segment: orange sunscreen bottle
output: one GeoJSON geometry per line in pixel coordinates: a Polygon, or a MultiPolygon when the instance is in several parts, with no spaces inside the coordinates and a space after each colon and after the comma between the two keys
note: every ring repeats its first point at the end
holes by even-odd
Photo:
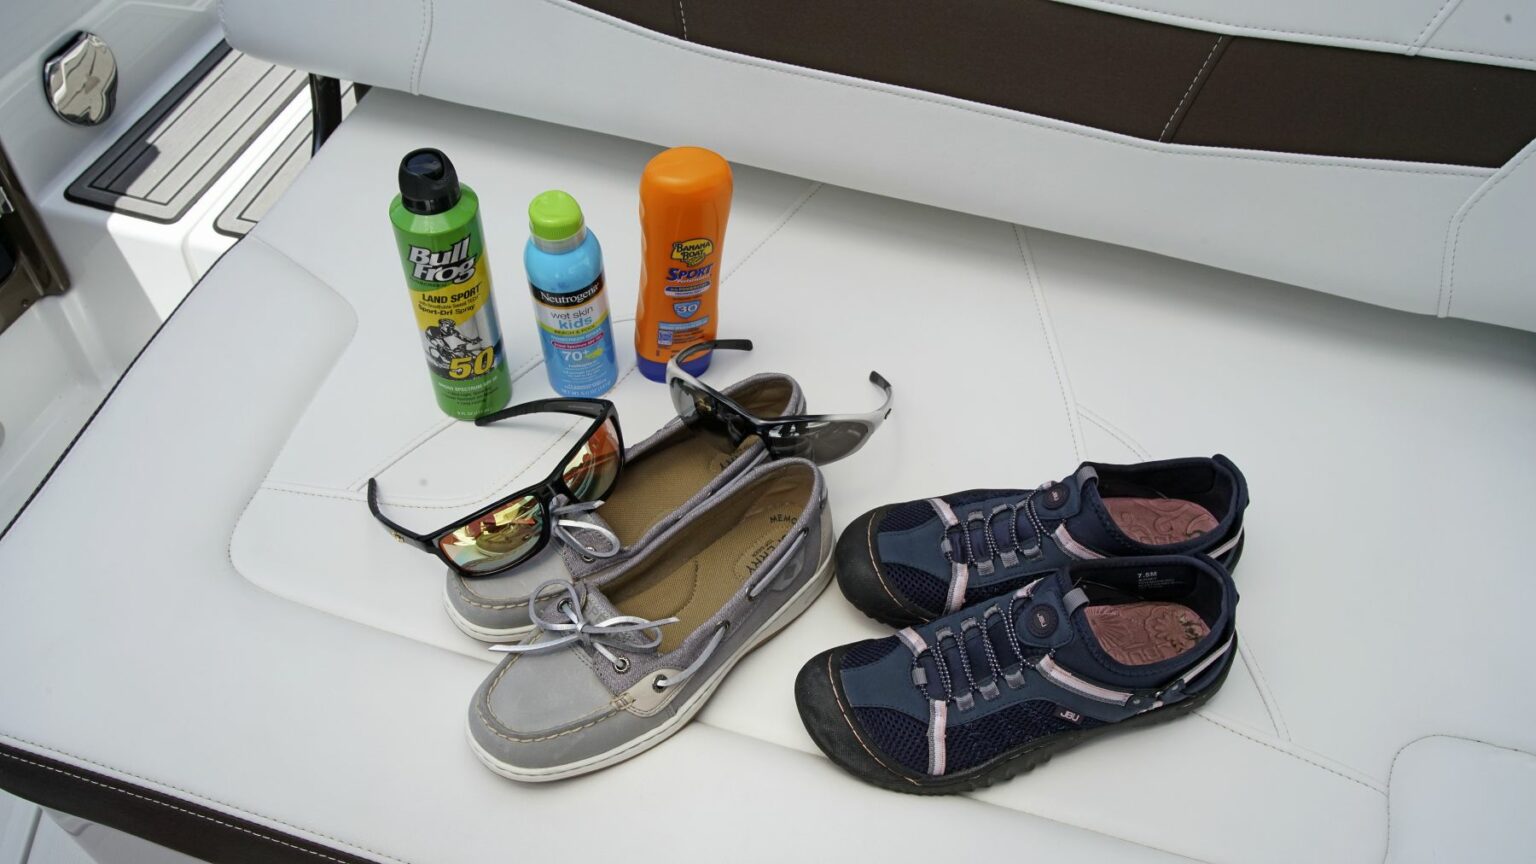
{"type": "MultiPolygon", "coordinates": [[[[635,332],[638,367],[651,380],[664,381],[668,358],[697,342],[715,339],[718,325],[717,286],[733,187],[730,166],[721,156],[704,148],[676,147],[658,154],[645,166],[640,183],[640,208],[642,259],[635,332]]],[[[684,363],[684,369],[696,376],[708,368],[712,352],[684,363]]]]}

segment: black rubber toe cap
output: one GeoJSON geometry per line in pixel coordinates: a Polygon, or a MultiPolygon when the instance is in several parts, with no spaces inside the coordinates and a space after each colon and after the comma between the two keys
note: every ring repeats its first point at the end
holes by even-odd
{"type": "Polygon", "coordinates": [[[865,781],[890,790],[913,793],[925,791],[899,767],[877,757],[859,737],[852,724],[856,722],[843,702],[835,677],[841,668],[843,655],[848,645],[819,653],[804,665],[797,676],[795,684],[795,697],[801,719],[814,742],[835,764],[865,781]]]}
{"type": "Polygon", "coordinates": [[[859,610],[876,621],[898,628],[925,623],[933,618],[935,614],[922,608],[901,593],[881,572],[875,547],[875,533],[887,509],[880,507],[859,516],[846,527],[838,541],[835,552],[836,577],[843,594],[859,610]]]}

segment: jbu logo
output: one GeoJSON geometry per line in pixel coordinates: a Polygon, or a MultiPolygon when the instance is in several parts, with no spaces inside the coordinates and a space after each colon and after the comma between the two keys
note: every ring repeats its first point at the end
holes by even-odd
{"type": "Polygon", "coordinates": [[[687,302],[674,303],[673,308],[678,317],[686,320],[692,317],[699,309],[701,305],[700,301],[695,300],[687,302]]]}
{"type": "Polygon", "coordinates": [[[670,259],[682,261],[688,267],[695,267],[714,252],[714,248],[712,240],[708,238],[697,238],[688,240],[673,242],[670,259]]]}
{"type": "Polygon", "coordinates": [[[474,277],[477,263],[469,254],[471,235],[467,234],[448,250],[437,252],[421,247],[413,246],[409,248],[409,259],[414,265],[412,276],[416,280],[434,283],[464,283],[474,277]]]}

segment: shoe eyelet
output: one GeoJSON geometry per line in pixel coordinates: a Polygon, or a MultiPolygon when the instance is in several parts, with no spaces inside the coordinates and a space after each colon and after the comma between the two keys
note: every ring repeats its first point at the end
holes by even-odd
{"type": "Polygon", "coordinates": [[[667,685],[667,678],[663,675],[656,675],[652,682],[652,689],[656,692],[663,692],[667,685]]]}
{"type": "Polygon", "coordinates": [[[631,666],[630,660],[625,657],[620,657],[612,663],[613,667],[616,672],[623,673],[627,672],[631,666]]]}
{"type": "Polygon", "coordinates": [[[722,622],[718,629],[719,630],[727,634],[728,634],[731,628],[731,622],[727,620],[727,621],[722,622]]]}
{"type": "Polygon", "coordinates": [[[580,557],[581,560],[586,563],[590,563],[594,561],[594,557],[586,554],[581,554],[580,557]]]}

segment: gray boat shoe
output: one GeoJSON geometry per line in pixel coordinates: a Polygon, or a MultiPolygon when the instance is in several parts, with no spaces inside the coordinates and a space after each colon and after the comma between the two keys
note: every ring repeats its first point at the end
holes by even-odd
{"type": "MultiPolygon", "coordinates": [[[[730,487],[740,476],[769,458],[761,441],[753,436],[732,453],[723,453],[676,418],[628,451],[618,486],[599,507],[580,504],[555,508],[557,528],[546,548],[532,560],[504,572],[482,577],[466,576],[447,568],[444,602],[449,617],[462,632],[483,642],[513,641],[535,629],[527,611],[534,587],[552,579],[581,582],[619,566],[650,546],[670,526],[685,519],[705,501],[730,487]]],[[[806,411],[801,389],[795,379],[783,374],[756,374],[732,385],[723,391],[760,416],[782,416],[806,411]]]]}
{"type": "Polygon", "coordinates": [[[552,582],[537,587],[536,633],[525,643],[492,647],[509,654],[477,690],[467,714],[470,743],[477,756],[497,774],[520,781],[548,781],[594,771],[637,755],[675,733],[701,708],[737,661],[806,610],[830,581],[833,534],[822,473],[809,461],[789,458],[757,467],[626,563],[584,583],[552,582]]]}

